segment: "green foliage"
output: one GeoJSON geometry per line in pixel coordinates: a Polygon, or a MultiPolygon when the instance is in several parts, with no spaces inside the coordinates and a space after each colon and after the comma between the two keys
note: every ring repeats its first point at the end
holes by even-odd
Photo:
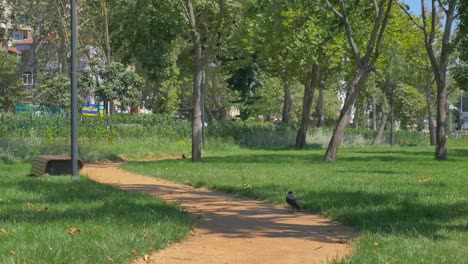
{"type": "Polygon", "coordinates": [[[18,73],[21,62],[20,58],[9,54],[5,52],[0,51],[0,84],[2,84],[0,88],[0,103],[4,111],[8,112],[15,102],[17,102],[23,95],[23,86],[20,78],[14,83],[8,86],[3,86],[4,83],[7,83],[17,75],[18,73]]]}
{"type": "MultiPolygon", "coordinates": [[[[186,151],[188,144],[179,145],[178,142],[188,142],[190,138],[190,123],[163,115],[113,115],[104,118],[88,117],[82,117],[78,124],[79,146],[80,156],[86,161],[119,160],[126,158],[142,158],[157,157],[165,151],[169,153],[174,153],[186,151]]],[[[6,161],[29,161],[34,155],[45,154],[59,154],[68,155],[70,138],[70,118],[59,116],[52,117],[46,116],[8,116],[2,116],[0,124],[0,153],[5,153],[2,159],[6,161]]]]}
{"type": "Polygon", "coordinates": [[[425,98],[423,94],[415,88],[411,86],[406,85],[406,86],[397,87],[394,91],[394,114],[396,119],[400,121],[400,128],[404,130],[411,129],[413,125],[417,125],[417,120],[423,120],[427,113],[423,112],[426,109],[425,104],[425,98]]]}
{"type": "Polygon", "coordinates": [[[189,234],[191,227],[190,218],[173,205],[169,205],[158,199],[136,192],[125,191],[112,187],[99,184],[83,177],[76,181],[68,177],[44,177],[40,178],[28,177],[30,164],[0,165],[2,190],[0,208],[0,223],[2,232],[0,238],[0,263],[106,263],[112,261],[116,263],[127,263],[136,258],[142,258],[144,254],[167,247],[171,243],[179,241],[189,234]],[[76,228],[80,230],[72,233],[72,228],[76,228]]]}
{"type": "Polygon", "coordinates": [[[83,87],[90,91],[94,91],[95,95],[103,97],[106,100],[118,100],[123,110],[127,106],[133,107],[138,105],[141,99],[142,89],[144,86],[144,79],[137,74],[136,72],[126,69],[124,65],[120,63],[114,62],[109,65],[104,65],[100,64],[96,61],[92,61],[90,69],[86,69],[81,77],[81,87],[83,87]]]}
{"type": "MultiPolygon", "coordinates": [[[[35,99],[37,104],[44,106],[56,106],[60,108],[67,113],[70,113],[71,103],[71,95],[70,90],[71,84],[70,79],[68,75],[60,74],[56,74],[44,80],[35,92],[35,99]]],[[[83,106],[85,101],[83,97],[78,93],[78,100],[79,106],[83,106]]],[[[87,92],[83,89],[79,92],[82,94],[87,92]]]]}
{"type": "Polygon", "coordinates": [[[400,147],[390,148],[386,147],[352,148],[340,150],[340,159],[332,165],[322,162],[323,150],[252,150],[238,149],[216,153],[204,158],[204,162],[195,165],[185,160],[169,160],[154,162],[138,162],[125,164],[122,168],[141,174],[169,179],[181,183],[187,181],[216,190],[269,201],[276,204],[284,204],[284,197],[288,190],[293,190],[303,208],[354,227],[359,230],[359,237],[352,242],[353,254],[343,262],[356,263],[465,263],[468,250],[468,235],[467,231],[468,211],[466,196],[468,190],[466,170],[467,142],[462,145],[458,142],[452,142],[459,145],[450,150],[450,161],[441,163],[433,160],[433,147],[404,148],[400,147]],[[245,183],[249,184],[250,188],[244,188],[245,183]]]}

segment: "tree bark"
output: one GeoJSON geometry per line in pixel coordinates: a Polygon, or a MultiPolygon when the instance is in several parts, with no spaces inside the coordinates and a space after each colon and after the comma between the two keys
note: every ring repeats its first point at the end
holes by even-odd
{"type": "Polygon", "coordinates": [[[354,114],[352,126],[353,128],[357,129],[359,125],[359,112],[361,107],[360,102],[360,98],[361,97],[357,96],[354,106],[355,112],[354,110],[354,114]]]}
{"type": "Polygon", "coordinates": [[[193,94],[192,98],[193,108],[192,115],[193,113],[192,124],[192,156],[191,158],[192,162],[201,162],[201,146],[202,138],[201,103],[201,87],[203,66],[202,47],[201,42],[200,35],[196,28],[195,14],[194,12],[192,0],[188,0],[187,3],[188,11],[188,15],[190,30],[190,34],[194,47],[195,56],[193,74],[193,94]]]}
{"type": "Polygon", "coordinates": [[[317,81],[319,72],[317,64],[313,64],[306,74],[306,78],[304,86],[303,108],[302,109],[301,124],[296,137],[296,149],[304,149],[305,143],[306,145],[307,132],[310,125],[310,118],[311,106],[312,106],[315,89],[317,85],[317,81]]]}
{"type": "Polygon", "coordinates": [[[109,65],[110,65],[111,61],[111,55],[110,40],[109,31],[108,14],[107,9],[106,0],[103,0],[102,3],[102,7],[104,23],[105,38],[106,54],[106,64],[109,65]]]}
{"type": "Polygon", "coordinates": [[[348,92],[336,126],[329,144],[324,158],[324,162],[332,162],[336,160],[336,156],[340,145],[342,141],[346,128],[351,118],[351,110],[353,105],[362,85],[368,76],[369,72],[369,65],[363,64],[357,69],[353,79],[348,85],[348,92]]]}
{"type": "Polygon", "coordinates": [[[381,110],[381,116],[379,126],[376,134],[371,144],[372,145],[376,145],[381,144],[382,136],[387,122],[388,116],[388,112],[385,107],[386,106],[382,105],[381,110]]]}
{"type": "Polygon", "coordinates": [[[317,123],[316,126],[319,127],[323,127],[324,125],[324,113],[323,109],[324,93],[324,85],[321,80],[318,82],[319,94],[315,110],[317,119],[317,123]]]}
{"type": "Polygon", "coordinates": [[[432,94],[431,96],[432,77],[429,71],[428,71],[426,75],[425,85],[424,89],[425,93],[427,109],[428,119],[429,132],[430,138],[430,142],[431,146],[435,146],[436,144],[435,129],[434,124],[432,118],[433,114],[431,100],[432,94]]]}

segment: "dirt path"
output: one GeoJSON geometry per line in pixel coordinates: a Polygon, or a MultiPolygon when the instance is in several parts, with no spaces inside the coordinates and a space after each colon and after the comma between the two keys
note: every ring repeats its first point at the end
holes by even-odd
{"type": "MultiPolygon", "coordinates": [[[[117,164],[87,164],[82,172],[97,182],[113,185],[126,190],[146,192],[170,202],[176,203],[193,215],[195,223],[195,235],[184,241],[173,245],[164,250],[153,253],[146,262],[153,263],[256,263],[325,263],[331,260],[347,256],[352,252],[348,242],[357,234],[350,228],[343,226],[335,222],[321,218],[317,215],[303,212],[290,213],[284,206],[279,206],[256,200],[248,199],[200,188],[177,184],[173,182],[134,174],[119,169],[117,164]]],[[[134,263],[145,263],[145,260],[138,260],[134,263]]]]}

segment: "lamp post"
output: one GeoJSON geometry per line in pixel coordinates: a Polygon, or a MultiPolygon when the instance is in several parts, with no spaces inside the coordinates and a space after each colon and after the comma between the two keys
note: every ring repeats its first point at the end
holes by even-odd
{"type": "Polygon", "coordinates": [[[78,113],[77,106],[77,23],[76,0],[70,0],[71,14],[71,150],[72,172],[72,177],[78,180],[78,152],[77,129],[77,117],[78,113]]]}
{"type": "MultiPolygon", "coordinates": [[[[205,67],[202,72],[201,99],[201,111],[202,131],[202,145],[205,146],[205,141],[206,137],[205,126],[205,85],[208,84],[208,79],[206,74],[205,73],[205,67]]],[[[213,62],[210,62],[207,66],[214,69],[215,68],[219,66],[213,62]]]]}
{"type": "Polygon", "coordinates": [[[390,142],[392,148],[394,144],[394,92],[395,86],[392,82],[391,85],[391,93],[390,97],[391,103],[391,125],[390,138],[390,142]]]}

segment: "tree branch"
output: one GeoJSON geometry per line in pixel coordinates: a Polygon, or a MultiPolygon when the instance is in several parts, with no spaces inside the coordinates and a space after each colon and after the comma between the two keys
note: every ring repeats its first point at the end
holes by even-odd
{"type": "Polygon", "coordinates": [[[392,1],[394,0],[390,0],[390,1],[388,4],[384,19],[383,18],[382,26],[380,29],[380,31],[377,39],[376,50],[375,54],[371,63],[372,67],[374,67],[373,66],[380,54],[381,50],[381,46],[383,39],[384,34],[387,24],[388,26],[388,21],[390,16],[392,5],[392,1]]]}
{"type": "Polygon", "coordinates": [[[436,7],[436,3],[435,5],[436,0],[432,0],[431,3],[432,3],[432,7],[431,26],[430,39],[429,39],[431,46],[435,39],[436,27],[437,12],[436,7]]]}
{"type": "MultiPolygon", "coordinates": [[[[386,0],[382,0],[380,3],[379,10],[376,14],[373,27],[369,41],[366,52],[366,55],[363,57],[368,61],[369,61],[374,51],[375,43],[379,34],[379,33],[382,26],[383,17],[384,19],[383,13],[385,10],[385,6],[386,0]]],[[[392,0],[388,1],[391,5],[392,1],[392,0]]]]}
{"type": "Polygon", "coordinates": [[[400,8],[409,18],[413,23],[416,26],[422,30],[424,30],[424,27],[420,24],[416,20],[413,16],[413,15],[409,13],[406,7],[402,5],[399,1],[396,1],[397,4],[400,8]]]}
{"type": "Polygon", "coordinates": [[[377,0],[370,0],[374,8],[374,11],[377,17],[379,14],[379,9],[378,5],[377,0]]]}
{"type": "Polygon", "coordinates": [[[327,0],[325,1],[327,6],[338,18],[343,19],[344,19],[344,15],[342,14],[330,4],[329,0],[327,0]]]}
{"type": "Polygon", "coordinates": [[[444,6],[440,0],[437,0],[438,3],[440,7],[444,12],[447,16],[448,15],[448,11],[444,6]]]}

